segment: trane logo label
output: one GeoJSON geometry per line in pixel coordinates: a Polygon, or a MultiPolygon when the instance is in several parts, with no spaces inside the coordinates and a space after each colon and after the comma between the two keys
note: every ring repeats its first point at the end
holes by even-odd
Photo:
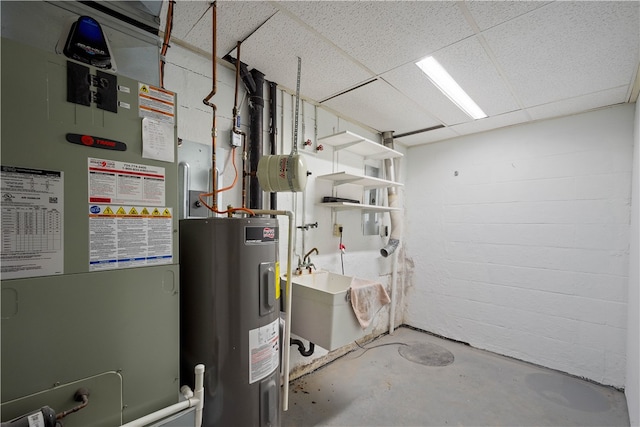
{"type": "Polygon", "coordinates": [[[83,135],[81,139],[81,140],[84,145],[91,146],[96,145],[108,147],[116,147],[116,142],[107,140],[93,138],[92,136],[87,135],[83,135]]]}
{"type": "Polygon", "coordinates": [[[275,239],[275,229],[271,228],[266,228],[266,226],[263,230],[263,238],[268,239],[275,239]]]}
{"type": "Polygon", "coordinates": [[[94,136],[83,134],[79,134],[67,133],[66,136],[66,140],[71,143],[81,145],[88,147],[97,148],[120,151],[127,151],[127,146],[125,143],[94,136]]]}

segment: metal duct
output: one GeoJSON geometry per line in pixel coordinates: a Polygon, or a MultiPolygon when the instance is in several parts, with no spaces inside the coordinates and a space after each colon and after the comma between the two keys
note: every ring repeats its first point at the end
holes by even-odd
{"type": "Polygon", "coordinates": [[[83,4],[100,11],[139,28],[152,34],[158,35],[160,23],[160,14],[162,6],[162,0],[149,0],[139,1],[135,0],[127,1],[116,1],[110,0],[106,1],[79,1],[83,4]]]}
{"type": "MultiPolygon", "coordinates": [[[[390,211],[391,233],[387,245],[382,248],[380,252],[383,257],[387,257],[396,251],[399,245],[402,234],[402,216],[401,211],[390,211]]],[[[396,181],[395,166],[394,159],[384,159],[386,178],[392,181],[396,181]]],[[[400,204],[396,187],[388,187],[388,207],[399,208],[400,204]]],[[[387,131],[382,133],[383,139],[383,144],[388,147],[393,149],[394,145],[393,140],[393,131],[387,131]]]]}

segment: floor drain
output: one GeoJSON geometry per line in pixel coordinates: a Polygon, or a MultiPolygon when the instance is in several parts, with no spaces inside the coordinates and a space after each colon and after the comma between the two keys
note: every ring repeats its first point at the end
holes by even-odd
{"type": "Polygon", "coordinates": [[[454,355],[446,349],[438,345],[429,343],[417,343],[399,347],[398,351],[401,356],[410,361],[428,366],[446,366],[454,362],[454,355]]]}

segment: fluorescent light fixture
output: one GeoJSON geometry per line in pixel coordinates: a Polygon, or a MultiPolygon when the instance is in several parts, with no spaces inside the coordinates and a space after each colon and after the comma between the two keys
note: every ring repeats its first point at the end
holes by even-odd
{"type": "Polygon", "coordinates": [[[474,119],[480,119],[488,116],[480,108],[436,60],[432,57],[426,57],[415,64],[427,75],[431,82],[453,102],[468,115],[474,119]]]}

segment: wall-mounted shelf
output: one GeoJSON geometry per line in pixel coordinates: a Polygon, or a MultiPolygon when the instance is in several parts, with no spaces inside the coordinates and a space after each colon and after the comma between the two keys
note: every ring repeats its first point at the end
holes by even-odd
{"type": "Polygon", "coordinates": [[[336,134],[324,137],[318,139],[318,144],[325,144],[334,147],[335,150],[347,150],[362,156],[366,159],[377,159],[375,160],[395,158],[404,156],[403,154],[384,145],[370,140],[348,131],[344,131],[336,134]]]}
{"type": "Polygon", "coordinates": [[[343,171],[344,172],[339,172],[330,174],[317,176],[318,179],[321,179],[333,181],[333,185],[337,186],[345,184],[351,184],[360,185],[367,188],[384,188],[396,186],[403,186],[402,183],[395,182],[374,177],[367,176],[347,173],[343,171]]]}
{"type": "Polygon", "coordinates": [[[345,202],[329,202],[325,203],[318,203],[319,206],[329,207],[336,211],[343,210],[360,210],[364,212],[382,212],[399,211],[401,208],[394,208],[385,206],[369,205],[357,203],[345,202]]]}

